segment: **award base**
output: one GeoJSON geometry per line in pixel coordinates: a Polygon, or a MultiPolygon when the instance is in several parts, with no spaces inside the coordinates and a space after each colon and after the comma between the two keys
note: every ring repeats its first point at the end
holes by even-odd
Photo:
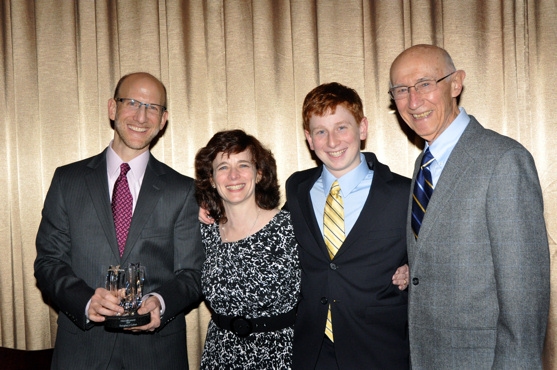
{"type": "Polygon", "coordinates": [[[148,314],[140,315],[135,314],[124,316],[106,316],[105,323],[104,321],[104,326],[109,329],[121,329],[133,327],[142,326],[150,323],[151,318],[150,313],[146,313],[148,314]]]}

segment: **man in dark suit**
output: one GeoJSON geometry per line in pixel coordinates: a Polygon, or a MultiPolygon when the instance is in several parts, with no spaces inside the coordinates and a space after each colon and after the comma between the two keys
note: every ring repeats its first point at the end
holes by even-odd
{"type": "Polygon", "coordinates": [[[52,369],[184,369],[188,367],[185,332],[185,311],[200,301],[200,271],[204,257],[198,223],[193,181],[155,159],[150,153],[149,146],[166,124],[168,113],[166,109],[166,89],[158,79],[147,73],[135,73],[122,77],[108,103],[109,118],[114,122],[114,139],[101,154],[57,169],[46,197],[36,243],[35,275],[40,288],[47,298],[59,311],[57,335],[52,364],[52,369]],[[123,313],[119,300],[104,288],[104,279],[109,265],[126,265],[130,263],[142,263],[146,270],[145,295],[139,314],[150,313],[151,323],[125,331],[109,331],[104,328],[105,317],[123,313]],[[111,202],[114,186],[123,167],[131,168],[121,177],[127,181],[133,203],[131,223],[123,240],[116,231],[111,202]]]}
{"type": "Polygon", "coordinates": [[[540,369],[549,305],[549,252],[543,212],[543,198],[533,158],[523,146],[514,140],[484,128],[474,117],[458,106],[457,99],[462,90],[465,72],[456,69],[450,56],[444,49],[431,45],[416,45],[402,52],[394,61],[390,69],[391,95],[401,116],[411,129],[426,141],[424,152],[417,159],[413,179],[414,204],[409,205],[408,220],[408,251],[410,270],[409,330],[412,369],[540,369]]]}
{"type": "Polygon", "coordinates": [[[354,90],[337,83],[319,85],[306,96],[303,108],[303,125],[308,144],[323,164],[315,168],[295,173],[286,182],[287,206],[291,214],[295,234],[298,242],[302,271],[301,294],[295,327],[293,368],[302,370],[313,369],[409,369],[409,350],[407,326],[407,292],[392,284],[391,278],[396,269],[407,262],[405,225],[410,183],[409,179],[391,172],[387,166],[378,162],[374,153],[360,153],[361,141],[366,140],[368,123],[364,116],[361,99],[354,90]],[[331,187],[340,184],[340,192],[343,209],[341,241],[336,252],[331,253],[328,232],[330,228],[326,208],[331,187]]]}

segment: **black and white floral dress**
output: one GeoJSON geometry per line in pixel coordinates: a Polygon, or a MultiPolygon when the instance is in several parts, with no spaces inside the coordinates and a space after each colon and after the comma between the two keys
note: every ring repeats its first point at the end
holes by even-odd
{"type": "MultiPolygon", "coordinates": [[[[201,231],[207,257],[202,270],[202,288],[206,300],[214,312],[221,315],[254,318],[275,316],[292,310],[296,305],[300,289],[300,270],[296,243],[289,212],[281,210],[266,226],[256,233],[236,242],[223,242],[220,237],[218,225],[201,225],[201,231]]],[[[209,325],[201,362],[201,369],[287,369],[291,368],[292,352],[293,326],[271,332],[254,332],[245,337],[240,337],[230,331],[219,328],[211,319],[209,325]]]]}

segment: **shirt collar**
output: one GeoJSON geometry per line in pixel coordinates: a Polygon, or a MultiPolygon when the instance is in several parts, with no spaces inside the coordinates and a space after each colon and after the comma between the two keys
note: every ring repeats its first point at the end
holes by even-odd
{"type": "Polygon", "coordinates": [[[470,121],[470,119],[463,107],[459,107],[460,112],[454,120],[430,146],[427,141],[424,150],[428,148],[437,162],[443,167],[461,136],[470,121]]]}
{"type": "Polygon", "coordinates": [[[341,193],[344,198],[349,194],[350,194],[353,189],[366,177],[371,170],[368,166],[366,159],[363,153],[360,152],[360,164],[355,168],[338,179],[333,176],[327,168],[323,166],[322,178],[324,189],[325,194],[329,193],[332,183],[337,179],[341,188],[341,193]]]}
{"type": "MultiPolygon", "coordinates": [[[[143,178],[150,157],[150,153],[148,150],[131,160],[132,161],[127,162],[130,166],[130,171],[132,174],[133,178],[137,181],[143,178]]],[[[124,162],[112,148],[113,141],[111,141],[108,147],[106,154],[107,167],[107,171],[109,178],[114,178],[120,175],[120,165],[124,162]]]]}

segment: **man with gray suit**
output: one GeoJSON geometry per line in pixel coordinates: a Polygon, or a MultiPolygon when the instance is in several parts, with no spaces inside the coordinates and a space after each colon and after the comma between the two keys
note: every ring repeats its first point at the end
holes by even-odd
{"type": "Polygon", "coordinates": [[[109,117],[114,123],[114,139],[101,154],[57,169],[46,197],[36,243],[35,274],[39,287],[48,299],[59,311],[57,335],[52,363],[52,369],[184,369],[188,368],[185,329],[185,311],[200,301],[200,271],[204,257],[199,228],[193,180],[178,173],[152,156],[148,148],[166,124],[168,113],[166,109],[166,89],[158,79],[148,73],[134,73],[120,78],[113,97],[108,102],[109,117]],[[108,265],[125,265],[138,262],[145,266],[144,300],[138,314],[150,314],[150,323],[128,330],[109,331],[102,325],[106,317],[123,313],[118,299],[103,287],[108,265]],[[121,208],[127,208],[128,216],[120,219],[121,208]],[[127,198],[128,207],[115,205],[127,198]]]}
{"type": "Polygon", "coordinates": [[[544,219],[542,194],[533,158],[523,146],[514,140],[486,129],[457,105],[457,97],[461,94],[465,72],[456,69],[448,53],[439,47],[428,45],[416,45],[402,52],[393,62],[390,72],[390,93],[402,118],[412,130],[426,141],[424,151],[417,159],[413,178],[408,219],[408,252],[410,271],[409,312],[409,328],[411,363],[413,369],[540,369],[549,305],[549,251],[544,219]]]}

